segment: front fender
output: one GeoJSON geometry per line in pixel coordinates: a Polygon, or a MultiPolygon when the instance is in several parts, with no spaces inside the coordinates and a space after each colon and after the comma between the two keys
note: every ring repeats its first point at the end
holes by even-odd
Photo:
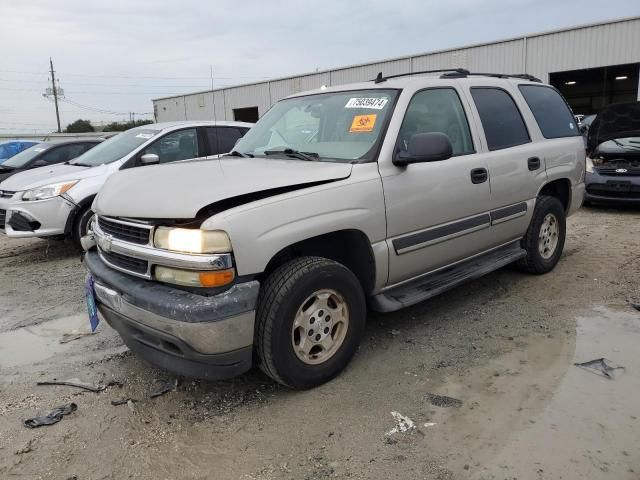
{"type": "Polygon", "coordinates": [[[309,238],[341,230],[361,230],[367,237],[372,245],[385,240],[386,232],[385,209],[381,180],[375,163],[355,165],[351,176],[344,180],[316,186],[279,195],[236,207],[208,218],[200,227],[207,230],[223,230],[228,233],[232,243],[238,275],[249,275],[263,272],[271,259],[285,247],[309,238]]]}

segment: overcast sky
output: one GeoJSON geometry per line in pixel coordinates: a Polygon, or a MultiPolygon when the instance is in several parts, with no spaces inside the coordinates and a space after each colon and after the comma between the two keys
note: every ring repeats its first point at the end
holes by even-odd
{"type": "Polygon", "coordinates": [[[276,0],[188,0],[118,1],[103,2],[72,0],[2,0],[0,4],[0,132],[15,131],[51,130],[55,128],[54,104],[41,95],[48,84],[48,57],[53,57],[56,75],[69,103],[61,103],[63,126],[80,117],[96,121],[126,120],[132,110],[138,117],[153,110],[151,99],[210,88],[210,66],[214,66],[214,87],[245,83],[294,74],[493,40],[580,24],[640,14],[640,0],[369,0],[363,1],[331,0],[280,1],[276,0]]]}

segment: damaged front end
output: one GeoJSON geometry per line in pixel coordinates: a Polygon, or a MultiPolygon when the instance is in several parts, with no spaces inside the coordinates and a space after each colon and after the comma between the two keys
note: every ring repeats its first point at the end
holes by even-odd
{"type": "Polygon", "coordinates": [[[625,204],[640,205],[640,102],[613,105],[603,110],[596,118],[590,127],[587,139],[587,158],[585,182],[586,186],[585,202],[594,203],[625,204]]]}

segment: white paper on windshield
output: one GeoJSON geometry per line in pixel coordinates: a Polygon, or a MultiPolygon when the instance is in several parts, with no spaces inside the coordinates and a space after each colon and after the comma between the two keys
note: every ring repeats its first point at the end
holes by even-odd
{"type": "Polygon", "coordinates": [[[361,97],[359,98],[355,97],[350,99],[347,103],[344,108],[365,108],[379,110],[383,109],[388,102],[388,98],[369,98],[361,97]]]}
{"type": "Polygon", "coordinates": [[[155,134],[147,133],[140,133],[136,135],[136,138],[149,139],[151,139],[154,135],[155,134]]]}

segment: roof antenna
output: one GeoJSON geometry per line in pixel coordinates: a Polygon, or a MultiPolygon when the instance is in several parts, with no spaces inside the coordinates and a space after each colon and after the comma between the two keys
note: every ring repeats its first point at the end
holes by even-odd
{"type": "Polygon", "coordinates": [[[374,79],[374,83],[379,84],[377,83],[381,83],[387,80],[383,77],[383,76],[382,72],[379,72],[375,80],[374,79]]]}

